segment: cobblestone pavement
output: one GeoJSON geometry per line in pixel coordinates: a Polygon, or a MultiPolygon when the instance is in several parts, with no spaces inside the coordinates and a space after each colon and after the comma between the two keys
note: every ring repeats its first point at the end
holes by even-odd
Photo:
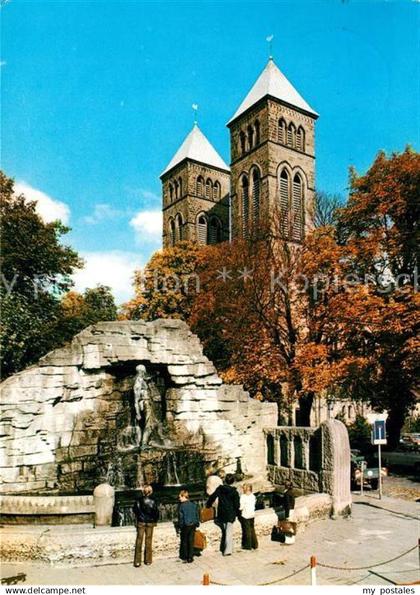
{"type": "MultiPolygon", "coordinates": [[[[238,551],[229,557],[222,557],[219,552],[208,549],[191,564],[184,565],[178,559],[156,560],[151,566],[135,568],[130,564],[111,565],[77,568],[71,567],[62,568],[24,564],[2,564],[2,577],[24,584],[55,584],[66,585],[119,584],[134,585],[185,584],[200,585],[204,573],[209,573],[211,581],[232,585],[246,584],[253,585],[277,581],[292,574],[308,565],[311,555],[316,555],[318,563],[344,568],[372,566],[395,557],[417,545],[419,503],[385,497],[380,501],[376,493],[362,497],[355,495],[352,516],[346,519],[315,521],[303,532],[297,534],[296,544],[287,546],[271,542],[269,536],[260,539],[260,547],[256,552],[238,551]]],[[[384,565],[358,570],[346,570],[318,567],[318,585],[376,584],[397,584],[414,582],[420,578],[417,548],[409,554],[384,565]]],[[[310,570],[306,569],[278,584],[301,585],[310,584],[310,570]]]]}

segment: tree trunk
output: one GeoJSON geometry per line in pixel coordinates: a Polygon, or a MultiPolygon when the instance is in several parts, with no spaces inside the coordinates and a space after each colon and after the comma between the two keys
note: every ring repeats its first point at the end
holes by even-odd
{"type": "Polygon", "coordinates": [[[400,403],[396,402],[394,407],[388,408],[388,416],[386,425],[387,433],[387,449],[391,450],[397,448],[399,445],[401,430],[404,424],[405,418],[407,414],[407,410],[400,401],[400,403]]]}
{"type": "Polygon", "coordinates": [[[314,397],[314,392],[307,393],[299,398],[299,413],[296,420],[296,425],[300,426],[309,427],[310,425],[310,419],[311,413],[314,397]]]}

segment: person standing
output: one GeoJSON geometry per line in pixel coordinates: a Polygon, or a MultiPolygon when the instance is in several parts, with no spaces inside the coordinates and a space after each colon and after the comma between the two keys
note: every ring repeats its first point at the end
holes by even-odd
{"type": "Polygon", "coordinates": [[[206,507],[210,509],[217,498],[218,504],[215,522],[221,529],[221,537],[220,550],[224,556],[231,555],[233,550],[233,524],[239,513],[239,495],[236,489],[232,486],[236,478],[231,474],[226,474],[225,484],[219,486],[207,500],[206,507]]]}
{"type": "Polygon", "coordinates": [[[189,494],[187,490],[181,490],[179,497],[180,504],[178,514],[178,526],[180,533],[180,543],[179,558],[185,563],[193,563],[194,547],[194,536],[196,528],[199,526],[199,513],[197,505],[189,500],[189,494]]]}
{"type": "Polygon", "coordinates": [[[243,484],[243,493],[240,497],[240,518],[242,530],[242,548],[249,550],[258,548],[258,543],[255,530],[255,518],[256,498],[252,491],[252,485],[247,483],[243,484]]]}
{"type": "Polygon", "coordinates": [[[290,520],[294,520],[295,497],[293,488],[293,484],[289,481],[285,484],[284,500],[284,504],[286,519],[290,520]]]}
{"type": "Polygon", "coordinates": [[[145,543],[144,554],[144,563],[148,565],[152,564],[152,548],[153,532],[159,518],[159,508],[154,498],[152,498],[153,490],[151,485],[146,485],[141,488],[141,493],[134,505],[134,509],[137,525],[137,536],[135,546],[134,566],[137,567],[141,566],[142,557],[143,539],[145,543]]]}
{"type": "MultiPolygon", "coordinates": [[[[212,474],[207,477],[206,484],[206,492],[208,496],[211,496],[219,486],[223,484],[223,480],[220,474],[212,474]]],[[[215,516],[217,516],[217,510],[218,502],[217,497],[213,504],[215,516]]]]}

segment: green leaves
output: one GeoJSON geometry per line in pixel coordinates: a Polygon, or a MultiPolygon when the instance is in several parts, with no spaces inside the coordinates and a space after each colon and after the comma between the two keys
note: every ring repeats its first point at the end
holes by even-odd
{"type": "Polygon", "coordinates": [[[82,262],[74,250],[60,243],[61,236],[69,230],[59,222],[44,223],[36,211],[34,202],[27,201],[23,195],[16,197],[13,192],[14,182],[0,171],[0,211],[2,227],[1,250],[2,283],[0,289],[2,316],[2,326],[0,334],[2,375],[7,376],[34,362],[49,350],[61,344],[62,338],[60,329],[61,311],[59,296],[73,284],[70,277],[75,268],[82,266],[82,262]]]}

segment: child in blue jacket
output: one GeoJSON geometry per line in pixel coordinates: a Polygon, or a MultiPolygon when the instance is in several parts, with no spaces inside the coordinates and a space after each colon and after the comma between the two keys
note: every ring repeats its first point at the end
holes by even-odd
{"type": "Polygon", "coordinates": [[[178,516],[178,526],[180,533],[180,547],[179,556],[184,563],[189,563],[193,562],[194,548],[194,538],[195,530],[199,525],[199,514],[197,505],[189,500],[189,494],[187,490],[181,490],[179,497],[180,502],[178,516]]]}

